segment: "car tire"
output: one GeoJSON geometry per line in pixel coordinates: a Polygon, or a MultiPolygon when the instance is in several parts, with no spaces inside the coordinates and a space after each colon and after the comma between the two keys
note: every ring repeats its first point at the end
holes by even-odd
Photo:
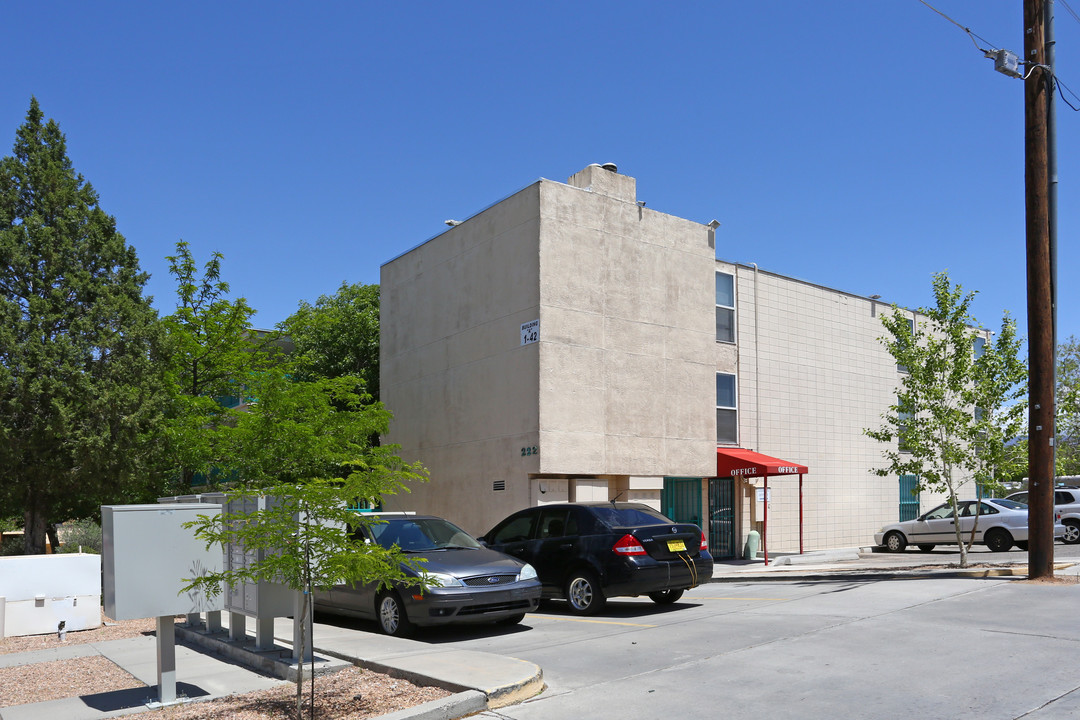
{"type": "Polygon", "coordinates": [[[1029,546],[1027,541],[1018,541],[1014,544],[1022,551],[1027,551],[1029,546]]]}
{"type": "Polygon", "coordinates": [[[925,553],[931,552],[936,546],[933,544],[920,544],[918,546],[919,550],[925,553]]]}
{"type": "Polygon", "coordinates": [[[400,597],[396,592],[383,590],[378,596],[376,602],[376,619],[380,632],[389,636],[404,637],[412,632],[413,626],[407,615],[406,611],[400,597]]]}
{"type": "Polygon", "coordinates": [[[1009,550],[1013,544],[1013,538],[1006,530],[999,528],[993,528],[986,534],[985,543],[991,552],[1004,552],[1009,550]]]}
{"type": "Polygon", "coordinates": [[[665,605],[674,603],[682,597],[684,589],[670,589],[668,590],[652,592],[647,594],[651,600],[660,605],[665,605]]]}
{"type": "Polygon", "coordinates": [[[906,549],[907,543],[902,533],[895,531],[891,531],[886,534],[883,540],[884,547],[890,552],[902,552],[906,549]]]}
{"type": "Polygon", "coordinates": [[[594,615],[602,609],[606,602],[606,598],[600,585],[597,576],[591,570],[580,570],[570,574],[565,586],[565,595],[571,612],[578,615],[594,615]]]}
{"type": "Polygon", "coordinates": [[[1065,528],[1065,533],[1062,539],[1065,544],[1076,544],[1080,543],[1080,521],[1073,519],[1067,519],[1063,521],[1065,528]]]}

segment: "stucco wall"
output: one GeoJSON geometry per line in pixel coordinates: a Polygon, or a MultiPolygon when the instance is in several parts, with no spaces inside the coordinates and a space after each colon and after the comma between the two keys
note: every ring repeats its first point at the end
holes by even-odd
{"type": "Polygon", "coordinates": [[[541,184],[540,265],[541,336],[540,349],[540,466],[543,473],[609,474],[641,476],[708,475],[715,439],[714,401],[708,390],[714,383],[713,256],[705,226],[638,206],[633,200],[544,180],[541,184]]]}
{"type": "Polygon", "coordinates": [[[432,471],[430,483],[413,485],[411,494],[385,499],[387,509],[407,509],[444,515],[476,534],[487,530],[489,521],[529,504],[528,473],[538,470],[538,458],[520,451],[538,445],[538,345],[520,345],[520,326],[539,317],[539,184],[534,184],[381,267],[381,397],[395,417],[385,441],[400,444],[402,458],[421,461],[432,471]],[[505,490],[493,491],[495,482],[505,483],[505,490]]]}

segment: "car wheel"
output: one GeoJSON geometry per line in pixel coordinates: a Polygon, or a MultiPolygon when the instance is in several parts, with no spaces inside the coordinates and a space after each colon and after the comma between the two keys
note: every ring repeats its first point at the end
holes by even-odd
{"type": "Polygon", "coordinates": [[[1020,550],[1027,551],[1028,549],[1028,541],[1017,541],[1015,544],[1020,550]]]}
{"type": "Polygon", "coordinates": [[[572,613],[582,615],[592,615],[598,613],[604,606],[606,599],[595,574],[588,570],[580,570],[572,573],[567,581],[565,591],[566,597],[572,613]]]}
{"type": "Polygon", "coordinates": [[[376,611],[378,625],[381,632],[387,635],[401,637],[409,635],[413,627],[407,616],[405,609],[397,593],[392,591],[384,591],[378,595],[376,603],[376,611]]]}
{"type": "Polygon", "coordinates": [[[890,552],[903,552],[906,548],[907,543],[903,535],[899,532],[895,531],[890,531],[884,538],[884,547],[890,552]]]}
{"type": "Polygon", "coordinates": [[[921,544],[917,546],[921,552],[931,552],[936,546],[933,544],[921,544]]]}
{"type": "Polygon", "coordinates": [[[518,624],[524,620],[526,613],[521,613],[516,615],[515,615],[498,620],[496,624],[505,626],[514,625],[518,624]]]}
{"type": "Polygon", "coordinates": [[[1010,534],[1006,531],[1000,528],[994,528],[987,533],[985,542],[988,548],[993,552],[1004,552],[1009,550],[1013,544],[1013,540],[1010,534]]]}
{"type": "Polygon", "coordinates": [[[1068,519],[1063,521],[1065,528],[1065,533],[1063,537],[1063,542],[1067,544],[1076,544],[1080,543],[1080,522],[1074,519],[1068,519]]]}
{"type": "Polygon", "coordinates": [[[681,589],[671,589],[667,590],[648,593],[649,598],[658,604],[662,605],[671,604],[679,600],[685,591],[681,589]]]}

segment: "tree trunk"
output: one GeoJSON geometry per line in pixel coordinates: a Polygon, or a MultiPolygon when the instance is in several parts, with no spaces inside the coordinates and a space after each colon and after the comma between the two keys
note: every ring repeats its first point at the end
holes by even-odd
{"type": "Polygon", "coordinates": [[[29,555],[45,554],[46,521],[44,516],[38,510],[37,502],[32,502],[24,513],[24,554],[29,555]]]}

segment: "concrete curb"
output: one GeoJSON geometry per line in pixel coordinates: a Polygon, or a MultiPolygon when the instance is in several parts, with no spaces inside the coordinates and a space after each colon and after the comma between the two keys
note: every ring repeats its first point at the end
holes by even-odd
{"type": "MultiPolygon", "coordinates": [[[[403,655],[381,661],[362,658],[321,645],[317,636],[314,647],[316,676],[354,666],[385,674],[421,685],[437,687],[453,692],[452,696],[381,716],[379,720],[451,720],[521,702],[542,692],[545,687],[542,670],[537,665],[515,658],[468,651],[454,653],[452,662],[448,665],[443,654],[403,655]],[[472,675],[473,685],[462,681],[470,673],[460,674],[461,667],[479,668],[472,675]],[[475,687],[481,678],[487,680],[487,687],[475,687]],[[497,664],[502,672],[491,669],[497,664]]],[[[177,636],[190,643],[224,656],[236,662],[268,675],[295,682],[298,674],[296,661],[291,657],[291,649],[277,645],[271,650],[256,650],[250,640],[240,643],[229,640],[226,631],[209,632],[201,629],[176,626],[177,636]]],[[[309,664],[305,663],[302,670],[305,679],[310,677],[309,664]]]]}
{"type": "MultiPolygon", "coordinates": [[[[226,631],[218,631],[211,633],[178,625],[176,629],[176,636],[185,641],[221,655],[257,671],[291,682],[296,682],[299,672],[303,672],[303,676],[306,680],[312,676],[310,663],[305,662],[301,671],[292,657],[292,649],[280,646],[265,650],[257,650],[250,640],[244,643],[239,643],[229,640],[226,631]]],[[[319,651],[317,647],[314,671],[316,676],[350,667],[353,663],[346,659],[318,657],[319,651]]]]}
{"type": "MultiPolygon", "coordinates": [[[[1025,563],[993,567],[953,568],[855,568],[817,568],[806,571],[785,571],[743,572],[713,576],[709,582],[715,583],[816,581],[820,582],[910,579],[966,579],[996,577],[1027,578],[1029,568],[1025,563]]],[[[1054,564],[1055,572],[1073,567],[1076,563],[1069,562],[1054,564]]]]}
{"type": "Polygon", "coordinates": [[[468,690],[440,700],[431,701],[415,707],[378,716],[376,720],[454,720],[489,709],[487,696],[482,692],[474,690],[468,690]]]}

